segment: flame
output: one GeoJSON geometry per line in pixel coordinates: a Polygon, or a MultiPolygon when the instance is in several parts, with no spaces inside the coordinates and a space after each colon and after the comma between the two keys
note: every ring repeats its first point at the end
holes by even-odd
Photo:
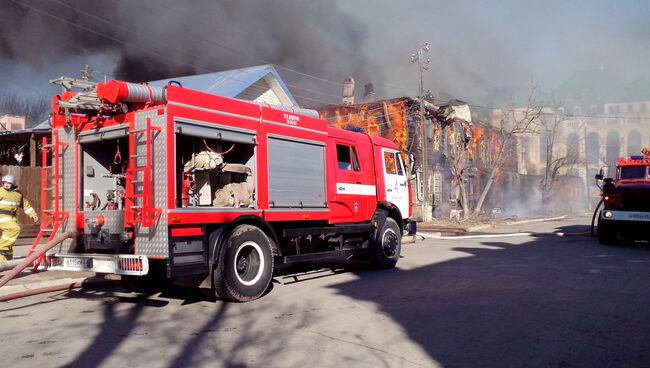
{"type": "MultiPolygon", "coordinates": [[[[320,111],[321,118],[327,120],[330,126],[340,129],[353,128],[362,128],[369,136],[380,136],[395,142],[399,149],[406,150],[407,146],[407,101],[403,99],[401,100],[394,100],[380,101],[372,103],[349,106],[340,106],[320,111]]],[[[403,158],[406,162],[407,157],[403,154],[403,158]]]]}
{"type": "Polygon", "coordinates": [[[480,149],[483,142],[483,138],[485,135],[485,131],[483,128],[479,127],[474,127],[473,131],[472,132],[472,140],[468,152],[469,157],[474,157],[474,152],[480,149]]]}
{"type": "Polygon", "coordinates": [[[388,116],[386,118],[390,120],[391,124],[385,136],[388,139],[396,143],[400,149],[405,150],[407,146],[407,135],[406,112],[406,106],[405,101],[400,101],[400,102],[387,105],[388,116]]]}

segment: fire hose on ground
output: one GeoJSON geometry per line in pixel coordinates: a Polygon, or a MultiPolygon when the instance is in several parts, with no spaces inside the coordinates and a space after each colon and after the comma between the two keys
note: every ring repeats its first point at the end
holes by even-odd
{"type": "MultiPolygon", "coordinates": [[[[59,235],[50,241],[37,248],[37,250],[23,260],[16,260],[0,264],[0,272],[11,270],[0,279],[0,288],[6,284],[23,270],[28,267],[32,266],[35,261],[49,250],[63,241],[73,236],[74,233],[66,232],[59,235]]],[[[89,279],[56,285],[48,286],[14,293],[0,296],[0,302],[31,296],[44,293],[81,288],[103,286],[111,283],[114,281],[103,279],[96,280],[89,279]]]]}
{"type": "MultiPolygon", "coordinates": [[[[26,268],[33,264],[35,261],[49,250],[63,241],[73,236],[73,233],[69,232],[64,232],[36,249],[32,254],[28,256],[17,264],[14,262],[7,262],[5,267],[9,267],[12,269],[4,275],[0,280],[0,288],[3,286],[26,268]]],[[[7,268],[2,269],[6,270],[7,268]]]]}

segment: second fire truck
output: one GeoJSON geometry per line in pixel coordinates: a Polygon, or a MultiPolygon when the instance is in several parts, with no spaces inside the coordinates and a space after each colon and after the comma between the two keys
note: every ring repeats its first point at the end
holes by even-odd
{"type": "Polygon", "coordinates": [[[619,236],[631,239],[650,240],[650,233],[646,230],[650,220],[650,151],[643,149],[643,155],[618,158],[614,178],[603,178],[602,173],[597,175],[597,179],[603,180],[602,193],[604,207],[600,212],[598,218],[597,234],[599,242],[603,244],[612,244],[617,242],[619,236]]]}

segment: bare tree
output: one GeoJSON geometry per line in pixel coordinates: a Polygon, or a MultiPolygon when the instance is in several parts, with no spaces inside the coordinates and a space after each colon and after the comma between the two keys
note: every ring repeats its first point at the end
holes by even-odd
{"type": "MultiPolygon", "coordinates": [[[[543,176],[540,185],[542,196],[542,202],[545,207],[551,203],[551,198],[562,176],[566,174],[572,168],[584,163],[580,155],[580,146],[584,139],[583,135],[575,133],[576,140],[569,142],[561,138],[567,138],[566,129],[568,122],[566,116],[561,114],[548,114],[541,121],[540,133],[544,133],[545,143],[543,138],[541,144],[546,144],[546,156],[543,176]]],[[[584,127],[584,122],[578,121],[579,126],[576,128],[576,132],[582,132],[584,127]]]]}
{"type": "Polygon", "coordinates": [[[5,95],[0,95],[0,115],[10,115],[25,116],[25,127],[32,127],[37,125],[48,118],[50,110],[50,106],[48,100],[44,97],[29,98],[23,97],[13,94],[9,94],[5,95]]]}
{"type": "Polygon", "coordinates": [[[490,169],[488,177],[475,206],[472,213],[473,216],[478,216],[495,180],[496,174],[504,169],[504,165],[507,161],[508,155],[513,153],[515,149],[518,135],[527,134],[534,134],[538,132],[540,128],[543,107],[536,102],[535,95],[535,89],[534,87],[528,97],[526,107],[522,108],[506,108],[502,110],[501,117],[492,128],[496,131],[497,137],[497,143],[500,147],[495,156],[489,163],[490,169]]]}

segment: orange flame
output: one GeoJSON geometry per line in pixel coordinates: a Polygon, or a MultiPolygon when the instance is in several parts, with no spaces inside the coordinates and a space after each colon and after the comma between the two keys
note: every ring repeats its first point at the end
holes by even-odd
{"type": "Polygon", "coordinates": [[[479,127],[474,127],[473,131],[472,132],[472,141],[468,151],[469,157],[474,157],[474,152],[480,149],[480,145],[482,142],[483,138],[485,135],[485,131],[483,128],[479,127]]]}

